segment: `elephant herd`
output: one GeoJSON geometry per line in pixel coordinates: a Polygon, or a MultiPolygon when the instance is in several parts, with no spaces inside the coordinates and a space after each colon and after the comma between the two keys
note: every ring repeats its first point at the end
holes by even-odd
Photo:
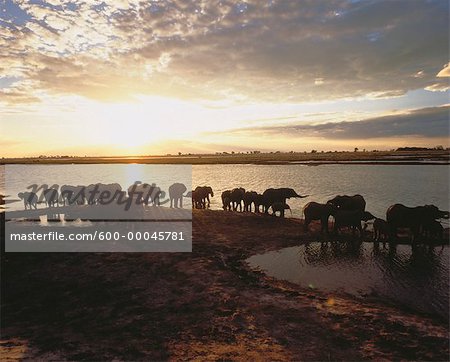
{"type": "MultiPolygon", "coordinates": [[[[427,205],[415,207],[407,207],[401,204],[396,204],[389,207],[386,213],[386,220],[376,217],[366,210],[366,201],[362,195],[357,194],[352,196],[344,195],[339,195],[329,200],[325,203],[309,202],[303,207],[304,219],[304,231],[308,231],[308,227],[312,221],[320,221],[322,232],[328,233],[329,219],[334,218],[333,231],[336,235],[340,229],[349,228],[354,233],[357,229],[361,237],[368,221],[373,221],[373,232],[375,240],[385,242],[397,239],[399,229],[409,229],[412,241],[416,242],[419,237],[425,237],[429,239],[443,239],[443,228],[438,219],[449,219],[449,212],[439,210],[435,205],[427,205]]],[[[254,191],[248,191],[240,187],[229,190],[223,191],[221,195],[222,206],[223,210],[262,213],[268,214],[270,209],[275,216],[279,211],[280,217],[284,217],[285,210],[291,210],[286,201],[290,198],[303,198],[309,195],[301,196],[291,188],[269,188],[261,194],[254,191]]],[[[211,187],[203,186],[193,191],[193,208],[207,208],[210,204],[209,196],[214,196],[211,187]]]]}
{"type": "MultiPolygon", "coordinates": [[[[30,209],[37,209],[37,203],[43,203],[50,208],[59,206],[74,205],[105,205],[116,204],[120,205],[133,203],[139,205],[161,206],[162,199],[166,197],[166,192],[164,191],[154,183],[150,184],[137,181],[131,185],[124,191],[119,183],[102,184],[104,183],[91,184],[87,186],[79,185],[75,186],[71,185],[64,185],[60,187],[57,184],[50,187],[44,185],[39,189],[43,190],[38,198],[38,190],[18,193],[18,197],[23,200],[25,210],[30,209]]],[[[183,197],[191,197],[184,194],[188,188],[183,183],[175,183],[168,187],[169,200],[164,201],[170,201],[170,207],[179,208],[183,208],[183,197]]]]}
{"type": "MultiPolygon", "coordinates": [[[[247,191],[241,187],[230,190],[223,191],[221,195],[222,205],[222,209],[230,211],[240,211],[261,213],[259,212],[268,213],[271,208],[274,214],[278,211],[283,218],[285,210],[290,210],[289,205],[285,201],[290,198],[303,198],[308,196],[302,196],[298,194],[291,188],[280,188],[276,189],[272,188],[266,190],[261,194],[254,191],[247,191]]],[[[193,208],[200,209],[206,208],[210,206],[210,197],[214,196],[212,188],[208,186],[199,186],[191,192],[193,208]]]]}
{"type": "Polygon", "coordinates": [[[336,234],[340,228],[347,227],[353,230],[358,230],[360,235],[362,235],[362,223],[373,219],[373,226],[374,240],[386,242],[397,240],[399,229],[409,229],[411,236],[411,241],[415,243],[420,236],[429,239],[443,240],[443,228],[438,219],[449,219],[449,212],[439,210],[435,205],[428,205],[413,207],[408,207],[401,204],[395,204],[389,207],[386,212],[386,220],[376,217],[369,212],[365,210],[366,203],[362,195],[345,196],[337,196],[324,204],[313,202],[306,204],[303,211],[305,216],[304,228],[307,232],[308,226],[313,220],[320,220],[322,231],[328,232],[328,220],[330,216],[334,216],[334,223],[333,230],[336,234]]]}
{"type": "Polygon", "coordinates": [[[241,187],[230,190],[223,191],[221,195],[223,209],[227,210],[252,212],[252,210],[257,213],[263,212],[267,214],[271,208],[274,215],[279,212],[281,217],[284,217],[285,210],[290,210],[289,206],[286,202],[287,199],[292,198],[303,198],[308,196],[302,196],[298,194],[291,188],[270,188],[266,190],[261,194],[254,191],[246,191],[244,188],[241,187]]]}
{"type": "MultiPolygon", "coordinates": [[[[386,220],[377,218],[369,212],[365,210],[366,204],[364,197],[358,194],[353,196],[343,195],[336,196],[325,203],[320,203],[312,201],[306,204],[303,209],[304,217],[304,231],[308,231],[308,227],[312,221],[320,221],[322,232],[328,233],[329,220],[331,216],[334,218],[333,231],[336,235],[341,228],[350,228],[354,234],[357,229],[362,236],[363,231],[362,223],[373,220],[374,240],[384,242],[397,239],[398,229],[409,229],[413,243],[420,237],[443,239],[443,228],[438,219],[449,219],[449,212],[440,210],[435,205],[428,205],[413,207],[408,207],[401,204],[396,204],[389,207],[386,212],[386,220]]],[[[125,191],[118,183],[104,184],[100,183],[81,186],[64,185],[59,188],[55,185],[49,188],[45,184],[42,188],[41,200],[35,192],[22,192],[17,195],[23,200],[25,209],[37,209],[37,203],[44,202],[49,208],[61,205],[104,205],[112,203],[123,204],[131,201],[136,204],[156,206],[161,206],[161,200],[166,196],[166,192],[154,184],[143,183],[138,180],[125,191]]],[[[273,215],[279,214],[283,218],[286,210],[291,210],[286,201],[291,198],[304,198],[309,195],[301,195],[291,188],[270,188],[261,193],[246,190],[241,187],[223,191],[221,195],[222,209],[230,211],[251,212],[268,214],[271,209],[273,215]]],[[[210,186],[199,186],[185,194],[187,187],[181,183],[175,183],[168,187],[168,195],[171,208],[183,208],[183,198],[192,198],[192,208],[201,209],[209,208],[214,192],[210,186]]]]}

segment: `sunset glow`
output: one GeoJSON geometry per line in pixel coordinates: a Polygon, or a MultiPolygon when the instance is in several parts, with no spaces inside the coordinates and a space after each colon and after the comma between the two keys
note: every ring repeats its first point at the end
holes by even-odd
{"type": "Polygon", "coordinates": [[[364,0],[343,0],[318,2],[276,1],[216,2],[204,1],[117,1],[106,3],[99,1],[17,1],[5,0],[0,3],[0,122],[2,157],[15,157],[64,154],[73,155],[139,155],[261,150],[272,151],[348,150],[357,147],[371,149],[389,149],[401,146],[449,146],[449,131],[448,1],[391,2],[364,0]]]}

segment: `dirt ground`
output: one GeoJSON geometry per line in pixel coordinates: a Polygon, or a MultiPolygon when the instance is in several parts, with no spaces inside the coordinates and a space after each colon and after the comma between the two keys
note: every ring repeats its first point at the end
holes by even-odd
{"type": "Polygon", "coordinates": [[[9,253],[2,256],[2,291],[0,360],[233,360],[320,360],[449,360],[449,324],[444,322],[378,303],[330,295],[269,278],[248,268],[245,259],[252,255],[317,239],[319,225],[314,225],[311,233],[303,234],[300,220],[268,217],[219,211],[193,210],[193,253],[84,253],[21,254],[9,253]]]}

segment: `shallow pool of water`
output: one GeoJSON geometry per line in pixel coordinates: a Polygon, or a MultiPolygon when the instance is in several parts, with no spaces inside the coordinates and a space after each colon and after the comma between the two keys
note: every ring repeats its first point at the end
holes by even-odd
{"type": "Polygon", "coordinates": [[[314,288],[325,292],[349,294],[355,296],[371,296],[383,299],[415,310],[432,314],[448,320],[449,314],[449,246],[437,247],[432,250],[421,248],[412,249],[410,245],[399,245],[385,248],[375,243],[310,243],[304,245],[286,248],[251,257],[247,260],[251,267],[260,269],[268,275],[276,278],[293,282],[305,287],[314,288]]]}

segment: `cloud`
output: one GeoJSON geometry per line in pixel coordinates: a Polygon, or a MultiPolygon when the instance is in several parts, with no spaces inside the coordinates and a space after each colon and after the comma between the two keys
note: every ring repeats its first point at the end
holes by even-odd
{"type": "Polygon", "coordinates": [[[369,118],[360,121],[324,123],[314,125],[302,124],[289,124],[278,126],[244,128],[232,130],[230,133],[259,137],[263,136],[274,137],[290,137],[294,138],[303,137],[315,137],[336,140],[345,140],[368,139],[398,137],[409,136],[418,136],[436,138],[448,135],[450,130],[449,117],[450,106],[444,106],[440,107],[433,107],[420,109],[401,114],[394,114],[386,116],[369,118]]]}
{"type": "Polygon", "coordinates": [[[434,92],[444,92],[450,89],[450,86],[448,82],[446,83],[435,83],[425,87],[425,91],[426,90],[434,92]]]}
{"type": "Polygon", "coordinates": [[[410,90],[436,87],[436,78],[448,73],[448,66],[442,70],[442,65],[448,62],[448,1],[351,1],[345,0],[303,1],[273,0],[269,2],[250,0],[241,3],[225,0],[219,2],[178,0],[151,2],[125,1],[104,2],[93,0],[80,2],[36,1],[21,0],[14,3],[7,1],[7,10],[20,15],[14,16],[0,15],[0,73],[4,76],[18,76],[33,81],[32,93],[73,94],[104,100],[130,99],[139,94],[168,95],[180,98],[254,100],[299,102],[364,96],[372,94],[400,95],[410,90]]]}
{"type": "Polygon", "coordinates": [[[440,70],[438,74],[435,76],[440,77],[450,77],[450,63],[447,63],[442,70],[440,70]]]}

